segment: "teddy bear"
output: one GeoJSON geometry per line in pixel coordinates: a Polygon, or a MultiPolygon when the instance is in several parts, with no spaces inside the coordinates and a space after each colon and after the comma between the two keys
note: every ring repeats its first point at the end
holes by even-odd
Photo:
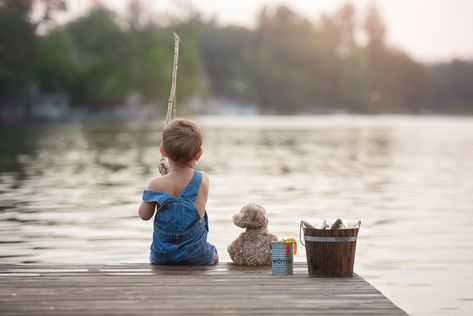
{"type": "Polygon", "coordinates": [[[267,227],[268,223],[268,219],[266,215],[266,211],[262,206],[252,203],[251,203],[244,206],[239,213],[233,214],[233,221],[235,225],[242,228],[246,228],[246,231],[240,234],[238,238],[231,243],[227,248],[230,257],[235,264],[242,265],[256,266],[263,265],[271,265],[271,242],[277,240],[276,236],[268,232],[267,227]]]}

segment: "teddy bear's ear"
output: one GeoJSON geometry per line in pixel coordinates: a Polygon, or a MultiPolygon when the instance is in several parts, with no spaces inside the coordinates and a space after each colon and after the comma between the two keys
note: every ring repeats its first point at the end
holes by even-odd
{"type": "Polygon", "coordinates": [[[268,219],[266,215],[266,212],[264,208],[258,205],[257,209],[256,207],[255,209],[254,224],[255,225],[259,227],[266,227],[268,223],[268,219]]]}

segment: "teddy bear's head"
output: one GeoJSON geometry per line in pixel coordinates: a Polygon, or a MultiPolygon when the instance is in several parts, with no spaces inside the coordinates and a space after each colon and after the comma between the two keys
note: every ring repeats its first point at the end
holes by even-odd
{"type": "Polygon", "coordinates": [[[233,221],[236,226],[243,228],[255,228],[266,227],[268,223],[268,218],[267,218],[265,209],[261,206],[254,203],[251,203],[244,206],[239,213],[236,213],[233,217],[233,221]]]}

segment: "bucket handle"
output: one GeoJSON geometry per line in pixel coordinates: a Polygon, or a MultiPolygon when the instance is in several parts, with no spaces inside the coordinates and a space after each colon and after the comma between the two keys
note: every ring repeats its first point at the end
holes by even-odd
{"type": "Polygon", "coordinates": [[[302,220],[301,219],[300,225],[299,236],[299,240],[301,244],[305,247],[305,245],[302,241],[302,229],[304,225],[304,221],[302,220]]]}

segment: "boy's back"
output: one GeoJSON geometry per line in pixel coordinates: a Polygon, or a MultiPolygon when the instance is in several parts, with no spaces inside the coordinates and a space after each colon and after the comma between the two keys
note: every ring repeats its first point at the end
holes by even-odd
{"type": "MultiPolygon", "coordinates": [[[[178,174],[174,173],[165,175],[165,176],[156,178],[151,181],[148,187],[148,190],[164,192],[168,193],[175,196],[179,196],[184,190],[187,185],[191,180],[194,175],[193,172],[186,172],[183,174],[178,174]]],[[[207,202],[209,185],[209,178],[207,174],[201,171],[202,175],[202,183],[201,183],[196,202],[196,206],[199,212],[200,217],[204,217],[205,211],[205,207],[207,202]]]]}

